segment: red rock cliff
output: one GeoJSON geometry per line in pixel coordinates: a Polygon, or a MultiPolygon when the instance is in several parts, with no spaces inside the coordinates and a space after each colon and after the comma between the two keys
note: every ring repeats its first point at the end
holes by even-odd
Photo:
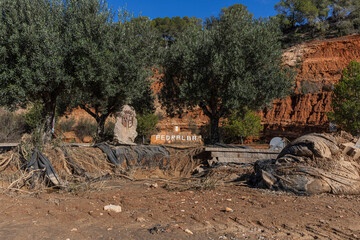
{"type": "Polygon", "coordinates": [[[268,139],[274,136],[284,136],[290,138],[294,138],[302,134],[309,132],[321,132],[328,131],[329,125],[328,119],[326,113],[331,111],[331,92],[333,84],[337,82],[341,77],[342,70],[348,65],[351,60],[360,60],[360,35],[353,35],[329,40],[319,41],[313,41],[299,45],[287,50],[284,54],[284,63],[290,66],[298,66],[298,73],[295,80],[296,87],[293,95],[281,100],[274,101],[272,109],[265,109],[262,113],[262,122],[264,125],[264,137],[268,139]]]}

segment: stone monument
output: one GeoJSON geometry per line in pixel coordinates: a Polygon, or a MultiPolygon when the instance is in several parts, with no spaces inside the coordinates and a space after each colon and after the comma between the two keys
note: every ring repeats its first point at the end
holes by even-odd
{"type": "Polygon", "coordinates": [[[128,105],[124,105],[122,108],[121,112],[116,113],[115,117],[116,119],[114,131],[114,140],[115,144],[133,145],[137,145],[134,142],[136,137],[138,135],[136,130],[137,126],[137,122],[136,115],[134,108],[128,105]]]}

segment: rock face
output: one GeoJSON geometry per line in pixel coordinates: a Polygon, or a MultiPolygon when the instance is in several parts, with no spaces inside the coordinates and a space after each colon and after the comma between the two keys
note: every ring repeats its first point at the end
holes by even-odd
{"type": "Polygon", "coordinates": [[[124,105],[121,111],[122,112],[117,113],[116,115],[116,119],[114,131],[114,142],[117,144],[134,145],[135,138],[137,137],[137,131],[136,133],[137,123],[136,114],[134,108],[128,105],[124,105]]]}
{"type": "Polygon", "coordinates": [[[261,112],[264,129],[263,135],[267,140],[274,136],[284,136],[293,139],[305,133],[314,132],[329,132],[329,122],[326,114],[332,110],[331,105],[332,96],[331,92],[334,84],[340,80],[342,70],[348,65],[351,60],[360,60],[360,35],[355,35],[321,41],[313,41],[299,45],[287,50],[284,54],[284,63],[289,66],[298,66],[298,73],[295,80],[295,85],[294,94],[282,100],[275,100],[271,109],[265,109],[261,112]]]}

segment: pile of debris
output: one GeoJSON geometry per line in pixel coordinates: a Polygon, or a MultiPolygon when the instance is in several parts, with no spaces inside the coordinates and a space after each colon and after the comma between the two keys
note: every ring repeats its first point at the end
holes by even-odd
{"type": "Polygon", "coordinates": [[[360,149],[356,145],[356,139],[349,135],[342,133],[336,136],[328,134],[317,134],[313,133],[301,137],[295,140],[285,147],[276,159],[264,160],[257,161],[254,167],[255,175],[255,185],[258,187],[268,188],[274,190],[290,191],[302,195],[309,195],[322,193],[345,194],[360,194],[360,149]]]}
{"type": "Polygon", "coordinates": [[[27,142],[21,144],[15,149],[0,156],[0,177],[1,187],[7,189],[30,189],[34,190],[46,187],[64,188],[75,183],[83,183],[100,181],[114,177],[122,177],[133,180],[137,178],[137,175],[145,175],[150,176],[155,174],[161,177],[181,176],[185,177],[190,175],[201,160],[195,156],[202,152],[202,148],[173,149],[172,147],[139,145],[129,146],[115,146],[104,143],[89,147],[62,146],[45,148],[41,151],[27,142]]]}

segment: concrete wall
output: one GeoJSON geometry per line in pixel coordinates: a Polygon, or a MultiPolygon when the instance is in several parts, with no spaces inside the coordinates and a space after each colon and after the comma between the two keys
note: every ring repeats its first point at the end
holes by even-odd
{"type": "Polygon", "coordinates": [[[276,159],[280,151],[275,150],[261,149],[249,149],[227,148],[213,148],[207,147],[209,148],[205,148],[205,151],[211,153],[211,164],[215,162],[228,163],[239,163],[250,164],[254,163],[258,160],[267,159],[276,159]]]}

